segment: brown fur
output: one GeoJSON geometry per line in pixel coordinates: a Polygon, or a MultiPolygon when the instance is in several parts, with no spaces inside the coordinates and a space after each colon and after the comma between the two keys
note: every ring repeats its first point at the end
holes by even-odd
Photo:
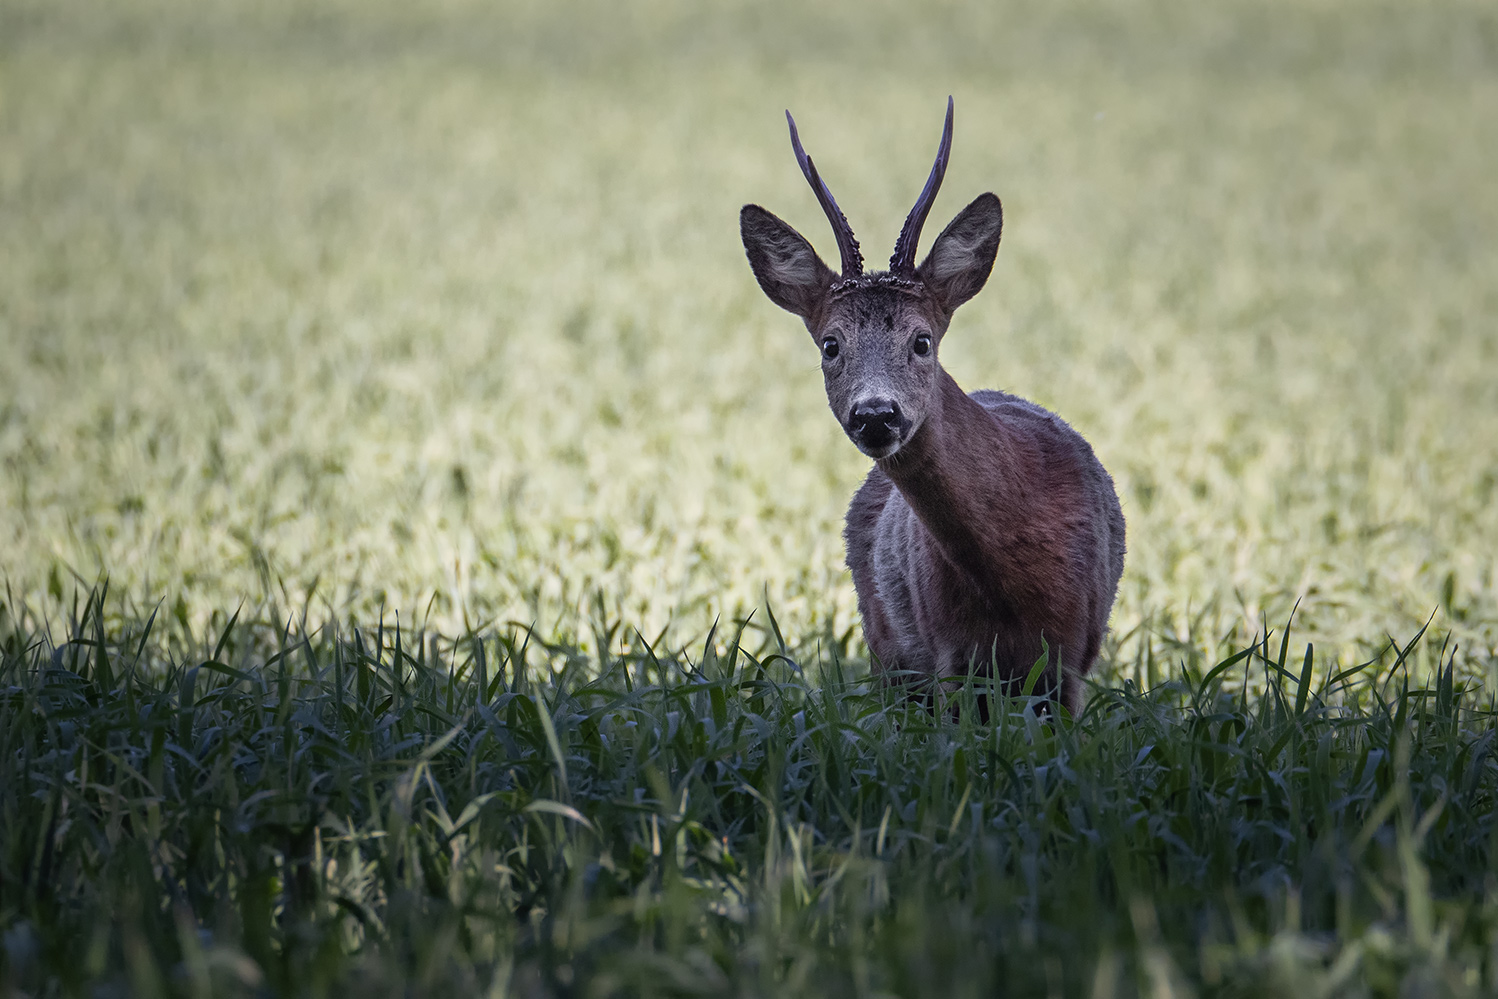
{"type": "Polygon", "coordinates": [[[1042,689],[1076,712],[1081,707],[1082,681],[1099,653],[1124,563],[1125,525],[1113,483],[1085,439],[1057,416],[1026,400],[994,390],[965,394],[939,364],[938,349],[957,307],[981,290],[991,271],[1002,227],[1002,210],[997,197],[986,193],[967,206],[940,235],[920,267],[881,273],[834,275],[800,234],[766,210],[749,204],[741,212],[741,233],[754,274],[770,299],[801,317],[822,351],[828,401],[850,438],[877,462],[848,509],[844,538],[867,641],[879,669],[942,678],[964,675],[971,667],[1017,689],[1046,648],[1050,651],[1042,689]]]}
{"type": "Polygon", "coordinates": [[[845,528],[848,561],[858,595],[866,640],[881,668],[945,677],[963,674],[971,664],[1017,686],[1047,645],[1051,655],[1041,690],[1057,693],[1073,712],[1080,708],[1081,682],[1098,655],[1123,566],[1125,525],[1112,483],[1084,439],[1055,415],[1022,399],[996,391],[965,395],[949,376],[943,380],[941,417],[928,417],[918,433],[892,457],[878,462],[850,503],[845,528]],[[874,552],[881,544],[897,546],[904,556],[896,571],[878,574],[874,552]],[[1057,663],[1063,668],[1057,692],[1057,663]]]}

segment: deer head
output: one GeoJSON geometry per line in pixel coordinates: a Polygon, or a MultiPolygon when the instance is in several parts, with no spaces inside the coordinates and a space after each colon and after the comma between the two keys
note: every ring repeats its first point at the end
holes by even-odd
{"type": "Polygon", "coordinates": [[[956,309],[984,287],[993,265],[1002,231],[1002,206],[995,194],[985,192],[963,209],[940,234],[922,264],[914,264],[919,235],[943,179],[951,147],[954,104],[949,96],[943,137],[930,176],[903,226],[887,271],[864,274],[860,248],[846,219],[800,142],[794,119],[787,113],[793,150],[801,168],[832,225],[841,256],[841,274],[835,274],[795,229],[759,205],[745,205],[741,212],[741,235],[751,267],[762,289],[773,302],[801,317],[822,355],[822,367],[829,404],[851,440],[868,456],[878,459],[892,457],[922,425],[932,407],[939,380],[938,347],[956,309]]]}

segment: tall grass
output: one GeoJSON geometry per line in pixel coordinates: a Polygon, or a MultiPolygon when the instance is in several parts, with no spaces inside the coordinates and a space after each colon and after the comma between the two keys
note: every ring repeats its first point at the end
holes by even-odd
{"type": "Polygon", "coordinates": [[[0,982],[9,994],[255,995],[428,994],[465,995],[1466,995],[1498,988],[1498,909],[1494,905],[1494,707],[1446,665],[1429,687],[1412,683],[1407,665],[1421,635],[1369,662],[1317,671],[1316,652],[1281,633],[1146,692],[1133,683],[1096,689],[1080,718],[1051,717],[1026,698],[998,700],[991,725],[976,722],[982,681],[966,680],[938,714],[840,660],[798,661],[779,652],[772,629],[711,637],[699,651],[656,649],[620,631],[602,636],[603,658],[505,629],[445,640],[387,621],[316,633],[233,621],[190,657],[163,657],[149,621],[110,622],[96,592],[58,644],[23,629],[6,636],[0,678],[0,924],[5,926],[0,982]]]}

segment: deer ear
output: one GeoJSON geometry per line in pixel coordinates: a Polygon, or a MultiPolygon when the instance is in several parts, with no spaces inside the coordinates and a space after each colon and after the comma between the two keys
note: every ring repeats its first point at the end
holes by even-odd
{"type": "Polygon", "coordinates": [[[993,193],[984,193],[961,211],[936,239],[927,257],[917,270],[918,275],[933,292],[949,314],[980,291],[986,282],[993,266],[1002,231],[1002,207],[999,199],[993,193]]]}
{"type": "Polygon", "coordinates": [[[750,204],[741,209],[741,237],[752,269],[762,289],[774,303],[810,322],[835,278],[833,272],[822,262],[806,239],[785,222],[761,207],[750,204]]]}

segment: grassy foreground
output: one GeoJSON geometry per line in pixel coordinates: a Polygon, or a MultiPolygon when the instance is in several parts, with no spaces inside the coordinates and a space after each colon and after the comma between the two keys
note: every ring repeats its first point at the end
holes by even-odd
{"type": "Polygon", "coordinates": [[[1293,655],[1285,636],[1143,693],[1134,683],[1095,691],[1081,718],[1044,722],[1024,698],[1006,702],[991,726],[976,725],[972,684],[950,694],[955,717],[938,717],[830,660],[817,665],[711,638],[698,654],[665,655],[615,633],[598,641],[621,651],[599,660],[510,631],[447,642],[387,624],[308,636],[233,623],[196,655],[172,663],[154,658],[150,624],[110,625],[92,599],[63,645],[11,633],[0,666],[0,988],[8,995],[620,995],[899,996],[1478,995],[1498,987],[1494,703],[1475,698],[1448,666],[1429,688],[1411,685],[1407,663],[1417,641],[1316,684],[1315,650],[1293,655]],[[1262,697],[1244,694],[1250,676],[1266,684],[1262,697]]]}

